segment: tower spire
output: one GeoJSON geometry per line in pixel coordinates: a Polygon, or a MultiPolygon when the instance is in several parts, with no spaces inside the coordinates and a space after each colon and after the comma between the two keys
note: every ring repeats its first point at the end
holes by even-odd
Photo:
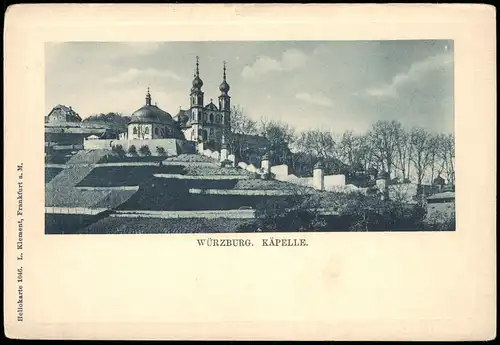
{"type": "Polygon", "coordinates": [[[196,77],[199,77],[199,58],[200,57],[196,56],[196,77]]]}
{"type": "Polygon", "coordinates": [[[151,98],[150,89],[148,86],[147,90],[146,99],[146,105],[150,106],[151,104],[151,98]]]}
{"type": "Polygon", "coordinates": [[[193,82],[193,87],[192,91],[195,90],[196,90],[200,91],[202,86],[203,86],[203,82],[200,77],[199,70],[199,58],[200,57],[196,56],[196,65],[193,82]]]}
{"type": "Polygon", "coordinates": [[[230,87],[226,80],[226,61],[223,61],[223,80],[221,84],[220,85],[219,90],[221,91],[222,95],[227,95],[230,89],[230,87]]]}

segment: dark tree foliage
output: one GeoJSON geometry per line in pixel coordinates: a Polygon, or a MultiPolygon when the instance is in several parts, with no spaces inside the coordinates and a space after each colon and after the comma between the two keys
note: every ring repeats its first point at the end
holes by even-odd
{"type": "Polygon", "coordinates": [[[151,156],[151,152],[148,146],[146,145],[144,145],[140,147],[139,151],[142,156],[151,156]]]}
{"type": "Polygon", "coordinates": [[[128,153],[132,155],[137,155],[137,150],[135,146],[136,145],[131,145],[128,150],[128,153]]]}
{"type": "Polygon", "coordinates": [[[122,145],[116,145],[112,147],[112,151],[114,152],[121,158],[125,157],[126,153],[122,145]]]}
{"type": "Polygon", "coordinates": [[[113,129],[121,133],[127,131],[127,125],[130,120],[130,116],[126,116],[119,113],[112,112],[104,114],[104,113],[89,116],[81,121],[100,124],[104,124],[109,126],[113,129]]]}
{"type": "Polygon", "coordinates": [[[359,193],[344,194],[340,193],[323,193],[310,195],[298,193],[280,198],[266,199],[257,206],[256,214],[258,221],[258,226],[264,231],[278,232],[301,231],[398,231],[431,230],[426,228],[423,221],[426,214],[425,208],[423,204],[409,205],[402,202],[390,200],[380,200],[380,193],[370,193],[366,195],[359,193]],[[318,210],[324,208],[337,210],[338,214],[334,216],[323,216],[318,210]]]}
{"type": "Polygon", "coordinates": [[[156,150],[158,154],[158,155],[163,156],[167,155],[166,154],[166,152],[164,148],[160,146],[158,146],[157,145],[156,150]]]}

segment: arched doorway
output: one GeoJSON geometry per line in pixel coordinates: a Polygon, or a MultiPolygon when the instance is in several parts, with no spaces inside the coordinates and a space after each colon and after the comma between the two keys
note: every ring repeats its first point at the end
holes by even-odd
{"type": "Polygon", "coordinates": [[[208,137],[208,134],[206,129],[203,129],[201,132],[201,138],[203,142],[206,142],[208,137]]]}

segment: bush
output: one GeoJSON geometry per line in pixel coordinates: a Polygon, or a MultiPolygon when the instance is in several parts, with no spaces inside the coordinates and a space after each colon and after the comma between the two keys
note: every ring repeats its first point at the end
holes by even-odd
{"type": "Polygon", "coordinates": [[[146,145],[144,145],[140,147],[139,151],[141,155],[146,156],[151,156],[151,152],[148,146],[146,145]]]}
{"type": "Polygon", "coordinates": [[[165,156],[166,154],[166,152],[164,148],[160,146],[157,146],[156,148],[156,152],[157,152],[159,156],[165,156]]]}
{"type": "Polygon", "coordinates": [[[266,180],[274,180],[275,178],[275,174],[272,173],[268,171],[267,171],[259,177],[261,177],[261,179],[266,180]]]}
{"type": "Polygon", "coordinates": [[[389,200],[380,200],[379,195],[364,195],[360,193],[352,193],[346,204],[340,208],[340,215],[348,218],[349,230],[354,231],[373,231],[410,230],[418,230],[423,228],[423,220],[426,213],[425,208],[422,204],[413,205],[409,205],[399,201],[389,200]]]}
{"type": "Polygon", "coordinates": [[[231,160],[227,159],[225,159],[225,160],[221,162],[221,167],[231,167],[233,166],[233,162],[231,160]]]}
{"type": "MultiPolygon", "coordinates": [[[[309,195],[304,193],[308,188],[294,186],[290,195],[268,198],[264,198],[262,202],[257,205],[256,210],[256,218],[258,219],[259,227],[265,231],[310,231],[320,229],[323,223],[315,210],[318,209],[319,201],[309,195]]],[[[248,183],[248,180],[243,181],[248,183]]],[[[281,182],[279,181],[271,181],[274,182],[281,182]]]]}
{"type": "Polygon", "coordinates": [[[128,153],[133,156],[136,156],[137,155],[137,151],[135,145],[131,145],[128,150],[128,153]]]}
{"type": "Polygon", "coordinates": [[[117,153],[120,158],[125,157],[126,153],[122,145],[116,145],[112,147],[112,151],[116,153],[117,153]]]}
{"type": "Polygon", "coordinates": [[[388,200],[381,200],[379,195],[366,195],[358,192],[348,193],[318,192],[311,195],[298,192],[282,198],[267,198],[257,206],[256,215],[262,228],[266,231],[331,231],[335,230],[346,231],[387,231],[410,230],[424,230],[423,220],[427,210],[422,204],[410,205],[398,201],[388,200]],[[317,211],[321,208],[337,211],[339,215],[323,215],[317,211]]]}
{"type": "Polygon", "coordinates": [[[456,228],[456,218],[455,209],[450,213],[443,211],[435,212],[429,217],[425,221],[425,230],[442,231],[454,231],[456,228]]]}

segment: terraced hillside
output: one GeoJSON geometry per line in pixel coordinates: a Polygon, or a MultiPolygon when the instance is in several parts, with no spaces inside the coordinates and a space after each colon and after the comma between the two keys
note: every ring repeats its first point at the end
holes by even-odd
{"type": "Polygon", "coordinates": [[[48,183],[63,170],[63,168],[45,167],[45,181],[46,185],[48,183]]]}
{"type": "Polygon", "coordinates": [[[45,185],[45,205],[59,207],[86,207],[90,208],[97,207],[110,208],[115,207],[129,198],[136,192],[132,190],[83,190],[76,188],[76,185],[86,178],[88,174],[92,172],[98,162],[110,152],[106,150],[93,150],[89,151],[81,151],[74,155],[66,164],[67,167],[61,171],[45,185]]]}
{"type": "MultiPolygon", "coordinates": [[[[259,207],[263,200],[262,196],[246,194],[245,191],[258,190],[284,190],[295,186],[286,182],[261,180],[253,173],[240,168],[223,167],[214,159],[200,155],[186,154],[168,158],[157,164],[142,165],[129,159],[123,164],[113,158],[114,162],[110,162],[110,152],[105,150],[80,151],[70,159],[62,170],[46,184],[46,206],[73,208],[77,207],[92,208],[103,208],[112,211],[187,211],[220,210],[255,209],[259,207]],[[192,193],[194,189],[239,190],[241,195],[211,195],[192,193]]],[[[94,218],[80,215],[46,214],[46,228],[49,233],[149,233],[160,232],[176,233],[191,232],[232,232],[245,230],[250,221],[230,218],[208,219],[199,218],[169,219],[160,219],[152,217],[137,219],[108,217],[107,213],[94,218]]],[[[265,199],[280,201],[284,196],[270,196],[265,199]]]]}
{"type": "Polygon", "coordinates": [[[137,186],[153,178],[154,174],[162,173],[175,174],[183,174],[183,166],[102,166],[104,167],[98,166],[91,171],[81,180],[76,184],[78,187],[91,186],[109,187],[120,186],[137,186]]]}

